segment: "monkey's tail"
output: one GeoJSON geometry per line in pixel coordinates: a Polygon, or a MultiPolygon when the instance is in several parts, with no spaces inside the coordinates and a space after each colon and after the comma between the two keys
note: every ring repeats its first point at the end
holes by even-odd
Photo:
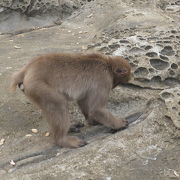
{"type": "Polygon", "coordinates": [[[17,85],[20,87],[23,82],[26,70],[26,66],[24,67],[19,71],[13,74],[12,77],[11,83],[10,85],[10,89],[13,93],[16,89],[17,85]]]}

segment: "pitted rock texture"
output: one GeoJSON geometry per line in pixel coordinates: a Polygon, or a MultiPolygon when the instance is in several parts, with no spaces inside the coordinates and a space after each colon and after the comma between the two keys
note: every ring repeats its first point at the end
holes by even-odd
{"type": "Polygon", "coordinates": [[[167,108],[166,115],[167,116],[171,118],[174,124],[177,128],[180,128],[180,87],[176,87],[176,88],[167,89],[163,90],[160,94],[161,99],[165,102],[167,108]]]}
{"type": "Polygon", "coordinates": [[[180,1],[179,0],[175,0],[171,1],[170,2],[166,0],[167,1],[159,1],[158,6],[162,9],[166,11],[166,12],[171,14],[172,15],[178,15],[180,11],[179,5],[180,7],[180,1]]]}
{"type": "Polygon", "coordinates": [[[70,14],[72,13],[73,9],[76,9],[80,7],[83,3],[81,0],[14,0],[16,1],[10,0],[2,0],[0,3],[0,7],[8,8],[10,9],[19,11],[28,15],[33,15],[33,16],[37,14],[41,15],[41,13],[44,13],[51,12],[51,14],[65,13],[70,14]]]}
{"type": "MultiPolygon", "coordinates": [[[[180,56],[180,52],[179,48],[180,44],[180,30],[171,29],[167,31],[158,31],[155,33],[153,35],[147,32],[141,33],[141,35],[136,34],[130,35],[125,34],[123,38],[115,37],[109,40],[103,39],[103,44],[97,44],[94,46],[88,48],[94,48],[103,52],[107,54],[110,54],[122,56],[129,60],[132,67],[134,76],[133,83],[139,85],[143,87],[162,88],[172,86],[176,86],[180,81],[180,61],[179,63],[180,56]]],[[[130,33],[134,30],[128,29],[124,30],[130,33]]]]}
{"type": "MultiPolygon", "coordinates": [[[[152,180],[156,179],[163,180],[178,179],[180,175],[179,162],[179,140],[180,134],[179,128],[175,127],[173,122],[169,117],[173,118],[173,115],[165,116],[168,110],[164,100],[161,99],[159,94],[162,90],[149,88],[152,87],[159,87],[165,90],[167,80],[162,81],[161,78],[170,67],[170,74],[175,77],[169,77],[170,89],[175,85],[177,86],[178,69],[180,64],[178,60],[180,53],[178,49],[179,44],[179,20],[176,13],[172,13],[164,8],[175,0],[99,0],[87,3],[81,8],[73,12],[72,16],[62,19],[62,24],[56,26],[36,29],[25,33],[13,34],[9,35],[4,28],[5,33],[0,35],[0,80],[1,84],[0,89],[0,180],[17,180],[21,179],[26,180],[64,179],[95,180],[107,179],[118,180],[141,180],[145,179],[152,180]],[[130,117],[131,122],[127,129],[118,132],[110,131],[102,125],[92,126],[87,125],[82,113],[74,103],[70,104],[69,110],[73,126],[70,131],[70,134],[79,136],[85,139],[89,143],[84,147],[74,149],[58,148],[53,145],[51,132],[49,137],[45,136],[46,132],[50,129],[45,118],[28,100],[19,90],[14,94],[9,93],[9,77],[17,70],[36,56],[47,53],[70,52],[78,53],[86,50],[89,45],[102,48],[101,51],[111,55],[117,52],[128,58],[136,75],[142,77],[133,81],[136,86],[129,84],[116,87],[110,94],[108,105],[108,109],[118,118],[130,117]],[[152,80],[143,79],[157,71],[159,76],[153,75],[152,80]],[[36,128],[39,133],[33,134],[31,129],[36,128]],[[14,167],[11,165],[12,159],[15,163],[14,167]],[[160,48],[156,50],[157,45],[160,44],[160,48]],[[148,88],[140,88],[136,85],[144,87],[148,88]]],[[[31,17],[19,13],[19,23],[17,23],[17,18],[12,17],[11,21],[7,20],[6,16],[3,16],[4,24],[0,20],[0,32],[2,27],[8,27],[12,25],[12,32],[18,30],[27,23],[32,23],[35,27],[39,16],[31,17]]],[[[177,98],[172,98],[173,102],[173,109],[178,108],[175,105],[177,98]]],[[[49,16],[42,16],[45,20],[52,17],[50,13],[49,16]]],[[[163,97],[168,98],[168,95],[163,94],[163,97]]]]}
{"type": "Polygon", "coordinates": [[[37,29],[46,28],[58,25],[61,25],[62,21],[74,13],[87,2],[89,2],[90,1],[78,0],[4,0],[0,1],[0,34],[19,34],[37,29]]]}

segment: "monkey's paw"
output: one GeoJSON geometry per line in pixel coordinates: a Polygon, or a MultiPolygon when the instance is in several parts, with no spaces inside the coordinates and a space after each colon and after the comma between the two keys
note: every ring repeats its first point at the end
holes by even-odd
{"type": "Polygon", "coordinates": [[[117,130],[121,130],[127,128],[128,126],[128,121],[125,119],[119,119],[116,123],[114,128],[113,129],[117,130]]]}
{"type": "Polygon", "coordinates": [[[119,120],[119,121],[118,125],[117,123],[115,127],[110,130],[110,133],[115,133],[119,131],[127,128],[128,126],[128,121],[124,119],[123,120],[119,120]],[[120,123],[120,124],[119,125],[119,123],[120,123]]]}

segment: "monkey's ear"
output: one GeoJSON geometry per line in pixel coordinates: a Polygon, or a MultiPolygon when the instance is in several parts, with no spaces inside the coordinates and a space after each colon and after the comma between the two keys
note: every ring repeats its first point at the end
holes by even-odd
{"type": "Polygon", "coordinates": [[[128,72],[126,69],[118,68],[115,70],[115,74],[116,73],[119,75],[126,75],[128,72]]]}

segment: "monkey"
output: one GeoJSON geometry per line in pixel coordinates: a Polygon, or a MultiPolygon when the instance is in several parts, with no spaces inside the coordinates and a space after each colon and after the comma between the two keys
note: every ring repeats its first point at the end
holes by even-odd
{"type": "Polygon", "coordinates": [[[76,54],[61,53],[57,54],[50,54],[42,55],[33,59],[26,65],[12,76],[12,81],[10,87],[14,92],[17,86],[19,87],[31,102],[39,107],[49,123],[55,144],[61,147],[72,148],[77,148],[87,144],[84,140],[77,137],[68,135],[68,132],[70,128],[70,119],[68,111],[68,101],[72,100],[76,101],[86,119],[89,124],[98,123],[116,130],[127,127],[129,123],[125,120],[116,118],[110,113],[106,107],[110,91],[118,85],[127,83],[130,79],[131,75],[131,68],[127,60],[119,56],[109,56],[98,53],[84,54],[76,54]]]}

